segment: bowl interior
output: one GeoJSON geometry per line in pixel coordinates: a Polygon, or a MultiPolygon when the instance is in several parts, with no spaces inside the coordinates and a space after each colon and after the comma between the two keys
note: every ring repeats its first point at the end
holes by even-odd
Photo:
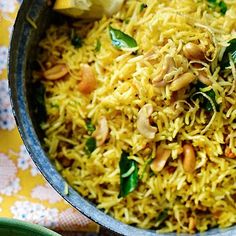
{"type": "MultiPolygon", "coordinates": [[[[31,70],[34,65],[34,61],[37,50],[37,45],[40,39],[43,35],[48,25],[53,22],[60,23],[61,16],[55,14],[48,6],[46,1],[34,0],[36,1],[23,1],[15,23],[11,44],[9,63],[9,76],[10,90],[13,110],[21,136],[33,160],[46,179],[61,196],[79,211],[96,222],[113,231],[123,235],[165,235],[167,234],[158,234],[151,230],[146,230],[124,224],[106,214],[102,211],[97,209],[95,205],[82,197],[73,188],[69,187],[69,194],[65,194],[64,189],[65,185],[65,181],[48,158],[43,149],[43,144],[42,139],[43,135],[40,129],[35,104],[35,99],[34,88],[32,82],[31,70]],[[29,23],[26,19],[31,19],[36,25],[36,27],[29,23]]],[[[236,234],[236,227],[232,227],[224,230],[216,229],[211,229],[204,235],[232,235],[236,234]]],[[[167,235],[176,235],[173,232],[167,235]]]]}

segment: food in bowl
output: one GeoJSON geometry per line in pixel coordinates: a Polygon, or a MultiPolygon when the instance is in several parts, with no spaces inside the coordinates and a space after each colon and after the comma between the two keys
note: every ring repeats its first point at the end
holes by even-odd
{"type": "Polygon", "coordinates": [[[230,0],[220,1],[175,0],[167,1],[143,1],[127,0],[115,15],[97,20],[73,20],[59,26],[54,24],[46,31],[46,35],[39,44],[39,51],[37,59],[40,69],[33,71],[33,77],[36,85],[35,94],[38,105],[38,115],[41,120],[41,127],[45,133],[45,149],[57,168],[65,178],[79,193],[115,218],[125,223],[148,229],[154,229],[163,232],[201,232],[213,227],[227,227],[236,223],[236,188],[235,184],[236,170],[235,100],[236,96],[235,86],[236,80],[235,68],[236,58],[236,3],[230,0]]]}

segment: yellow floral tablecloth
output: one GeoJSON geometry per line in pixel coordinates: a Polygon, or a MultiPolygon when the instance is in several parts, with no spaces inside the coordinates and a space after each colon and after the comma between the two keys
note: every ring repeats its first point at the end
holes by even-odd
{"type": "Polygon", "coordinates": [[[98,231],[98,226],[82,215],[66,203],[46,182],[35,166],[26,150],[18,133],[12,112],[8,93],[7,70],[7,63],[8,49],[10,37],[12,31],[12,27],[20,2],[15,0],[0,0],[0,217],[9,217],[27,221],[45,226],[52,229],[62,231],[87,231],[94,232],[98,231]]]}

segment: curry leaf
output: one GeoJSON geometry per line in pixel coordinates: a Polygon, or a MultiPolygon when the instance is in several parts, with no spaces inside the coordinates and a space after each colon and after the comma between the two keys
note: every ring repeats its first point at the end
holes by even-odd
{"type": "Polygon", "coordinates": [[[109,31],[110,37],[112,41],[112,45],[119,49],[130,48],[135,48],[137,47],[137,43],[135,39],[121,31],[110,26],[109,27],[109,31]]]}
{"type": "Polygon", "coordinates": [[[96,128],[95,127],[92,123],[90,119],[89,119],[87,120],[86,121],[86,127],[89,134],[90,134],[94,131],[95,131],[96,128]]]}
{"type": "Polygon", "coordinates": [[[88,154],[91,154],[96,148],[96,139],[92,137],[91,137],[89,138],[88,138],[85,145],[85,149],[88,154]]]}
{"type": "Polygon", "coordinates": [[[140,5],[140,12],[142,12],[146,7],[147,9],[147,4],[143,3],[140,5]]]}
{"type": "Polygon", "coordinates": [[[76,48],[78,48],[82,47],[82,42],[83,44],[82,39],[78,34],[76,34],[74,29],[72,29],[71,32],[71,38],[70,36],[71,40],[71,44],[76,48]]]}
{"type": "Polygon", "coordinates": [[[220,11],[224,16],[227,10],[227,6],[225,2],[224,1],[220,1],[219,4],[220,11]]]}
{"type": "Polygon", "coordinates": [[[230,65],[229,57],[231,57],[235,65],[236,63],[236,39],[233,39],[229,41],[229,45],[226,49],[224,53],[223,57],[220,63],[221,67],[221,69],[224,69],[230,65]]]}
{"type": "Polygon", "coordinates": [[[207,87],[206,85],[200,82],[198,82],[195,86],[195,92],[192,96],[192,97],[194,100],[199,99],[200,105],[203,108],[207,111],[210,112],[215,110],[213,108],[211,102],[198,92],[200,92],[204,93],[211,99],[215,106],[217,112],[218,110],[219,112],[220,107],[218,103],[216,101],[216,96],[214,90],[212,89],[208,91],[204,92],[201,90],[206,87],[207,87]]]}
{"type": "Polygon", "coordinates": [[[227,10],[227,6],[226,3],[222,0],[208,0],[208,2],[212,8],[217,9],[215,10],[219,10],[222,15],[226,15],[225,14],[227,10]]]}
{"type": "Polygon", "coordinates": [[[129,154],[126,152],[122,152],[121,158],[119,163],[120,171],[120,192],[119,197],[124,197],[126,196],[137,188],[138,184],[138,168],[137,163],[133,160],[128,159],[129,154]]]}

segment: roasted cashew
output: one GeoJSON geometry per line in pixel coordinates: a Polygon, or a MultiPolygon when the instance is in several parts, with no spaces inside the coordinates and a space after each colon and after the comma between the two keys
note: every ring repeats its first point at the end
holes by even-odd
{"type": "Polygon", "coordinates": [[[181,75],[174,80],[172,82],[170,85],[170,90],[173,91],[177,91],[183,88],[188,86],[189,84],[195,80],[195,77],[193,73],[188,72],[186,73],[185,73],[181,75]]]}
{"type": "Polygon", "coordinates": [[[84,94],[88,94],[92,92],[96,88],[97,84],[97,82],[94,73],[92,69],[88,64],[85,64],[81,66],[81,75],[82,79],[78,86],[78,90],[82,93],[84,94]]]}
{"type": "Polygon", "coordinates": [[[183,162],[183,167],[185,172],[189,173],[193,173],[195,169],[196,163],[196,158],[194,149],[192,145],[190,144],[185,144],[183,147],[183,155],[184,153],[183,162]]]}
{"type": "Polygon", "coordinates": [[[104,143],[107,138],[109,129],[108,126],[107,120],[105,116],[102,116],[100,120],[99,119],[98,124],[95,131],[94,131],[92,135],[96,140],[97,145],[100,146],[104,143]]]}
{"type": "Polygon", "coordinates": [[[205,54],[204,52],[199,45],[195,44],[190,42],[191,43],[187,43],[183,48],[183,52],[185,57],[190,60],[197,60],[204,61],[205,59],[205,54]]]}
{"type": "Polygon", "coordinates": [[[51,68],[45,71],[44,71],[43,75],[45,79],[50,80],[55,80],[59,79],[63,77],[67,74],[68,74],[68,70],[66,66],[67,65],[62,64],[58,64],[51,68]]]}
{"type": "Polygon", "coordinates": [[[153,172],[156,173],[162,170],[164,167],[167,161],[171,154],[171,151],[167,149],[162,148],[164,147],[159,146],[157,150],[156,157],[152,162],[150,166],[153,172]]]}
{"type": "Polygon", "coordinates": [[[157,128],[150,125],[149,117],[150,117],[153,111],[153,108],[151,104],[147,104],[143,106],[138,113],[137,122],[137,128],[140,133],[145,137],[149,139],[153,139],[154,138],[157,131],[157,128]]]}

